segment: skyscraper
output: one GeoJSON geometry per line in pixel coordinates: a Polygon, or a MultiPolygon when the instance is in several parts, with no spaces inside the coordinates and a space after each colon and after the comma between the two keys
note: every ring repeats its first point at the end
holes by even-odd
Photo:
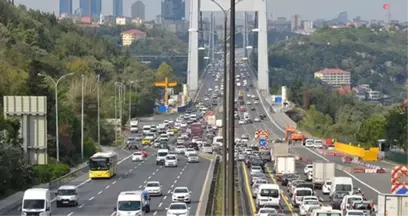
{"type": "Polygon", "coordinates": [[[73,7],[72,9],[73,1],[71,0],[60,0],[59,3],[59,11],[60,15],[63,14],[72,15],[72,13],[73,7]]]}
{"type": "Polygon", "coordinates": [[[80,0],[81,15],[84,16],[91,16],[96,18],[99,19],[100,13],[101,15],[102,5],[101,0],[80,0]]]}
{"type": "Polygon", "coordinates": [[[162,19],[167,20],[175,20],[173,21],[180,20],[184,20],[185,16],[185,0],[162,0],[162,4],[161,13],[162,19]]]}
{"type": "Polygon", "coordinates": [[[123,16],[123,0],[113,0],[113,15],[114,17],[118,17],[123,16]]]}
{"type": "Polygon", "coordinates": [[[145,4],[141,1],[139,0],[135,2],[131,5],[131,16],[133,19],[138,18],[142,19],[143,21],[145,18],[145,4]]]}

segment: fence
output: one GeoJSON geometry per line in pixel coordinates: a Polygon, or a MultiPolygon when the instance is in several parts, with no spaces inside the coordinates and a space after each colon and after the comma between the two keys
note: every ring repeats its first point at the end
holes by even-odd
{"type": "Polygon", "coordinates": [[[218,156],[215,162],[213,174],[213,179],[212,177],[211,184],[209,194],[209,198],[207,204],[205,215],[210,215],[215,216],[216,208],[216,195],[217,181],[219,173],[219,168],[220,160],[218,156]]]}

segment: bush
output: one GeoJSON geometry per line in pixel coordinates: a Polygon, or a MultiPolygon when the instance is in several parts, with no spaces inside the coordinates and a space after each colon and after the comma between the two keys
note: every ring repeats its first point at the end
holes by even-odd
{"type": "Polygon", "coordinates": [[[34,165],[33,168],[35,179],[36,184],[40,184],[48,182],[67,174],[70,172],[70,168],[67,164],[58,163],[56,164],[34,165]]]}

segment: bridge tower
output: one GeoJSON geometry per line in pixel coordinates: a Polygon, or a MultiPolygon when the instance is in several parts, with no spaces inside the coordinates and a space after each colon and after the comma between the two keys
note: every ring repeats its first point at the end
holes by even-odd
{"type": "MultiPolygon", "coordinates": [[[[258,33],[258,66],[257,70],[258,76],[257,88],[260,90],[268,90],[269,88],[268,54],[267,45],[267,21],[266,0],[236,0],[236,11],[239,12],[258,11],[258,27],[256,32],[258,33]]],[[[198,50],[199,46],[198,41],[198,36],[199,32],[191,31],[189,34],[188,66],[187,83],[191,94],[198,89],[198,50]]],[[[219,6],[210,0],[198,0],[196,1],[190,1],[190,12],[189,16],[190,24],[190,29],[199,29],[198,23],[200,11],[222,12],[219,6]]],[[[225,10],[230,10],[230,0],[214,0],[225,10]]]]}

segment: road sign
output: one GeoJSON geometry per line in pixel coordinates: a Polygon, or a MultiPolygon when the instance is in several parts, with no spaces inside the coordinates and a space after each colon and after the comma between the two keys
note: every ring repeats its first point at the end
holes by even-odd
{"type": "Polygon", "coordinates": [[[266,142],[267,144],[266,139],[262,138],[260,139],[259,140],[259,146],[263,147],[266,146],[266,142]]]}
{"type": "Polygon", "coordinates": [[[408,166],[398,165],[399,166],[394,166],[394,167],[391,173],[391,193],[396,194],[407,194],[408,192],[408,166]]]}
{"type": "Polygon", "coordinates": [[[255,139],[259,140],[260,139],[262,138],[267,139],[269,138],[269,132],[268,134],[267,130],[265,130],[259,129],[261,130],[257,130],[255,133],[255,139]]]}

